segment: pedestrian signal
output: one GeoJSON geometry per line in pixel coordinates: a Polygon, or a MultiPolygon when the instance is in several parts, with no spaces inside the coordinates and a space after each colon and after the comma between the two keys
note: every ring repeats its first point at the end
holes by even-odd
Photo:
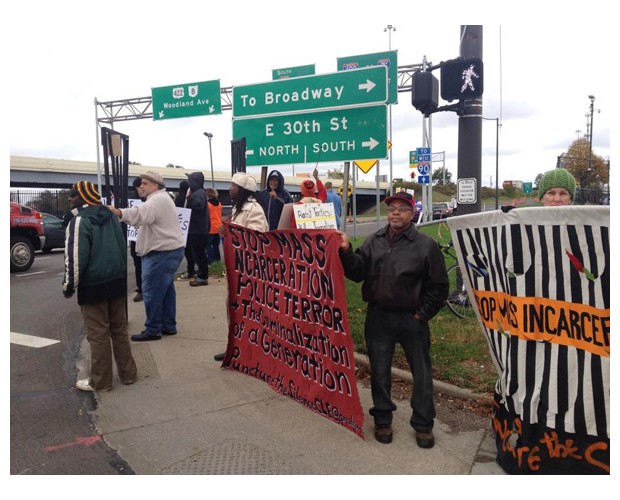
{"type": "Polygon", "coordinates": [[[481,59],[469,58],[471,59],[457,59],[441,63],[440,70],[440,78],[441,98],[447,101],[474,99],[483,95],[483,63],[481,59]]]}

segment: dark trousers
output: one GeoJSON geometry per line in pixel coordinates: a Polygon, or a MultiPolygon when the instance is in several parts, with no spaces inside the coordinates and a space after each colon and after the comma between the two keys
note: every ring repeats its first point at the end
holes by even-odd
{"type": "Polygon", "coordinates": [[[216,233],[207,235],[206,251],[208,263],[210,264],[213,262],[221,260],[220,249],[219,251],[220,243],[220,235],[216,233]]]}
{"type": "Polygon", "coordinates": [[[397,409],[391,398],[391,370],[394,351],[397,343],[402,346],[413,377],[413,393],[411,399],[412,416],[409,423],[418,432],[428,431],[433,428],[435,413],[431,359],[430,358],[430,330],[427,323],[415,319],[413,313],[405,310],[398,311],[378,309],[369,305],[365,323],[365,336],[371,367],[371,389],[373,405],[369,413],[374,417],[375,425],[392,423],[392,412],[397,409]]]}
{"type": "Polygon", "coordinates": [[[197,277],[203,279],[208,279],[208,262],[206,254],[207,234],[188,234],[187,239],[187,247],[191,253],[191,257],[198,267],[197,277]]]}
{"type": "Polygon", "coordinates": [[[137,292],[142,293],[142,274],[141,257],[137,254],[135,249],[136,243],[135,241],[130,241],[130,253],[133,260],[135,271],[135,276],[137,292]]]}

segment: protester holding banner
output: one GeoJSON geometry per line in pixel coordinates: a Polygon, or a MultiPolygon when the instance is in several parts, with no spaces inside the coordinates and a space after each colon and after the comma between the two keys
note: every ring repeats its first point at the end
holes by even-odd
{"type": "Polygon", "coordinates": [[[325,187],[318,177],[318,170],[315,168],[313,172],[314,181],[308,179],[303,181],[300,186],[300,189],[302,197],[298,203],[325,203],[327,198],[327,193],[325,187]]]}
{"type": "Polygon", "coordinates": [[[434,442],[433,429],[435,414],[430,346],[430,329],[428,323],[444,305],[448,294],[448,279],[442,253],[433,239],[419,232],[413,223],[415,209],[413,197],[408,192],[400,192],[384,200],[388,206],[388,225],[368,237],[360,248],[353,252],[347,233],[341,233],[342,240],[340,254],[346,277],[356,282],[363,281],[362,296],[368,304],[365,326],[365,336],[371,367],[371,390],[374,406],[369,410],[375,421],[375,438],[384,445],[392,442],[392,414],[397,408],[391,398],[391,370],[395,345],[400,342],[412,372],[414,384],[411,401],[412,413],[410,423],[416,433],[416,442],[420,448],[433,448],[434,442]]]}
{"type": "Polygon", "coordinates": [[[136,244],[136,251],[142,258],[142,289],[146,315],[145,330],[131,337],[135,341],[159,340],[164,335],[176,335],[176,294],[174,286],[174,276],[183,258],[185,242],[179,225],[177,211],[171,197],[166,193],[164,179],[159,173],[149,171],[140,175],[142,181],[140,187],[147,200],[140,205],[125,209],[118,209],[112,206],[107,206],[121,221],[139,228],[136,244]]]}
{"type": "Polygon", "coordinates": [[[284,176],[277,170],[272,170],[268,175],[267,184],[267,188],[259,192],[256,196],[257,200],[262,207],[264,211],[269,224],[269,230],[276,230],[278,226],[284,205],[288,203],[292,203],[293,199],[290,193],[284,188],[284,176]]]}
{"type": "Polygon", "coordinates": [[[572,204],[574,200],[576,188],[576,182],[574,177],[565,168],[556,168],[545,173],[542,177],[539,184],[539,198],[544,206],[563,206],[572,204]]]}
{"type": "MultiPolygon", "coordinates": [[[[244,172],[237,172],[232,177],[230,191],[230,195],[232,203],[232,210],[230,222],[245,227],[258,231],[265,232],[269,230],[269,226],[263,209],[255,197],[257,186],[256,178],[244,172]]],[[[214,360],[221,361],[225,358],[225,353],[219,353],[214,356],[214,360]]],[[[222,225],[220,229],[220,234],[223,238],[226,234],[226,226],[222,225]]]]}

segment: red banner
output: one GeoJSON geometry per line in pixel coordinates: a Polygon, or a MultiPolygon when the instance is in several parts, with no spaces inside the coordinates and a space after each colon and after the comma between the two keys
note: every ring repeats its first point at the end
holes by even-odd
{"type": "Polygon", "coordinates": [[[277,393],[287,396],[313,411],[351,430],[363,438],[363,413],[357,389],[355,373],[354,348],[347,317],[344,275],[338,252],[341,238],[335,230],[280,230],[263,233],[229,223],[223,247],[228,283],[229,338],[224,366],[264,381],[277,393]]]}

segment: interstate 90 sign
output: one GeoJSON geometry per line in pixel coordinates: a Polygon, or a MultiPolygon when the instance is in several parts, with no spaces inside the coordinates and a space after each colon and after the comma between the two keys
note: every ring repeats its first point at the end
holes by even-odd
{"type": "Polygon", "coordinates": [[[335,109],[282,115],[263,116],[233,120],[233,140],[246,137],[246,165],[251,166],[346,161],[385,158],[387,154],[387,105],[381,105],[335,109]]]}

